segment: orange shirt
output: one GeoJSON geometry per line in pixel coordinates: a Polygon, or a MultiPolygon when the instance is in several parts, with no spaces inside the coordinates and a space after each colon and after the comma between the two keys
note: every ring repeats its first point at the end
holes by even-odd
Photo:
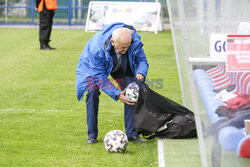
{"type": "Polygon", "coordinates": [[[44,1],[45,1],[46,6],[48,10],[56,10],[57,8],[57,0],[40,0],[42,1],[40,2],[38,8],[38,12],[44,11],[43,10],[44,1]]]}

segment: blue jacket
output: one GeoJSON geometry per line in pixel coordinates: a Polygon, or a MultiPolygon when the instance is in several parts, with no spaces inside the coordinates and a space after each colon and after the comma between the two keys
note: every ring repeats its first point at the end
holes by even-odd
{"type": "Polygon", "coordinates": [[[117,100],[121,91],[114,86],[108,78],[108,77],[112,70],[113,66],[113,59],[109,53],[111,46],[111,41],[112,33],[116,28],[126,27],[132,30],[132,43],[128,50],[127,50],[130,67],[132,71],[135,75],[139,73],[146,77],[148,70],[148,65],[145,54],[143,48],[143,44],[140,39],[142,39],[133,27],[122,23],[114,23],[105,26],[102,30],[97,33],[89,40],[81,54],[76,70],[76,89],[77,97],[79,101],[81,100],[88,89],[92,88],[96,85],[107,94],[115,100],[117,100]]]}

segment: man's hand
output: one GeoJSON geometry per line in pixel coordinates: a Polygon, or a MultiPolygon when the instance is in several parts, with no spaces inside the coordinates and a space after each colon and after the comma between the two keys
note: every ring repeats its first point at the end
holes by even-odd
{"type": "Polygon", "coordinates": [[[145,77],[141,74],[140,73],[136,74],[136,79],[139,80],[143,80],[144,78],[145,77]]]}
{"type": "Polygon", "coordinates": [[[126,90],[126,89],[120,93],[119,98],[122,102],[127,104],[130,105],[134,105],[137,103],[134,101],[130,100],[125,96],[126,90]]]}

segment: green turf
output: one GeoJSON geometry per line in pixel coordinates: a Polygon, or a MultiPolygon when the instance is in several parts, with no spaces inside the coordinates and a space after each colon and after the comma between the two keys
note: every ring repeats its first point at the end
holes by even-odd
{"type": "Polygon", "coordinates": [[[164,152],[165,156],[166,166],[175,167],[199,167],[203,166],[201,165],[199,148],[197,139],[184,139],[186,140],[180,139],[166,139],[168,140],[164,140],[164,147],[165,145],[164,152]]]}
{"type": "MultiPolygon", "coordinates": [[[[121,102],[115,102],[104,93],[100,96],[99,117],[99,132],[98,143],[93,145],[86,144],[87,134],[85,104],[85,99],[81,102],[77,102],[75,91],[75,70],[79,57],[84,46],[88,40],[95,33],[86,33],[82,30],[53,30],[51,39],[52,39],[51,45],[57,48],[55,51],[39,51],[38,33],[38,29],[8,29],[0,28],[0,143],[0,166],[94,166],[101,167],[105,166],[110,167],[122,166],[149,167],[158,165],[157,144],[157,139],[144,143],[129,143],[125,154],[113,154],[109,153],[104,149],[103,140],[105,134],[111,130],[118,129],[124,131],[123,114],[123,106],[121,102]]],[[[154,88],[154,90],[165,96],[179,103],[182,102],[171,35],[170,31],[161,32],[156,35],[152,33],[140,32],[149,64],[149,68],[148,79],[151,81],[155,79],[163,79],[163,89],[154,88]]],[[[166,166],[178,166],[193,167],[193,164],[200,164],[197,139],[193,140],[165,140],[165,146],[166,166]],[[184,164],[178,161],[181,155],[183,162],[189,162],[184,164]],[[182,150],[188,152],[186,155],[182,150]]]]}

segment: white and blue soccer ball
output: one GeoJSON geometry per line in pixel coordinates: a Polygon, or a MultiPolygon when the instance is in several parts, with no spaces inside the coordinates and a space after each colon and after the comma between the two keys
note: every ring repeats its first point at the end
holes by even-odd
{"type": "Polygon", "coordinates": [[[110,152],[114,152],[116,153],[123,152],[125,151],[128,144],[128,139],[125,133],[124,133],[120,130],[113,130],[109,132],[108,132],[105,137],[104,140],[104,145],[106,150],[110,152]]]}
{"type": "Polygon", "coordinates": [[[126,92],[125,95],[128,99],[136,102],[138,100],[139,94],[139,86],[134,82],[130,83],[126,88],[126,92]]]}

